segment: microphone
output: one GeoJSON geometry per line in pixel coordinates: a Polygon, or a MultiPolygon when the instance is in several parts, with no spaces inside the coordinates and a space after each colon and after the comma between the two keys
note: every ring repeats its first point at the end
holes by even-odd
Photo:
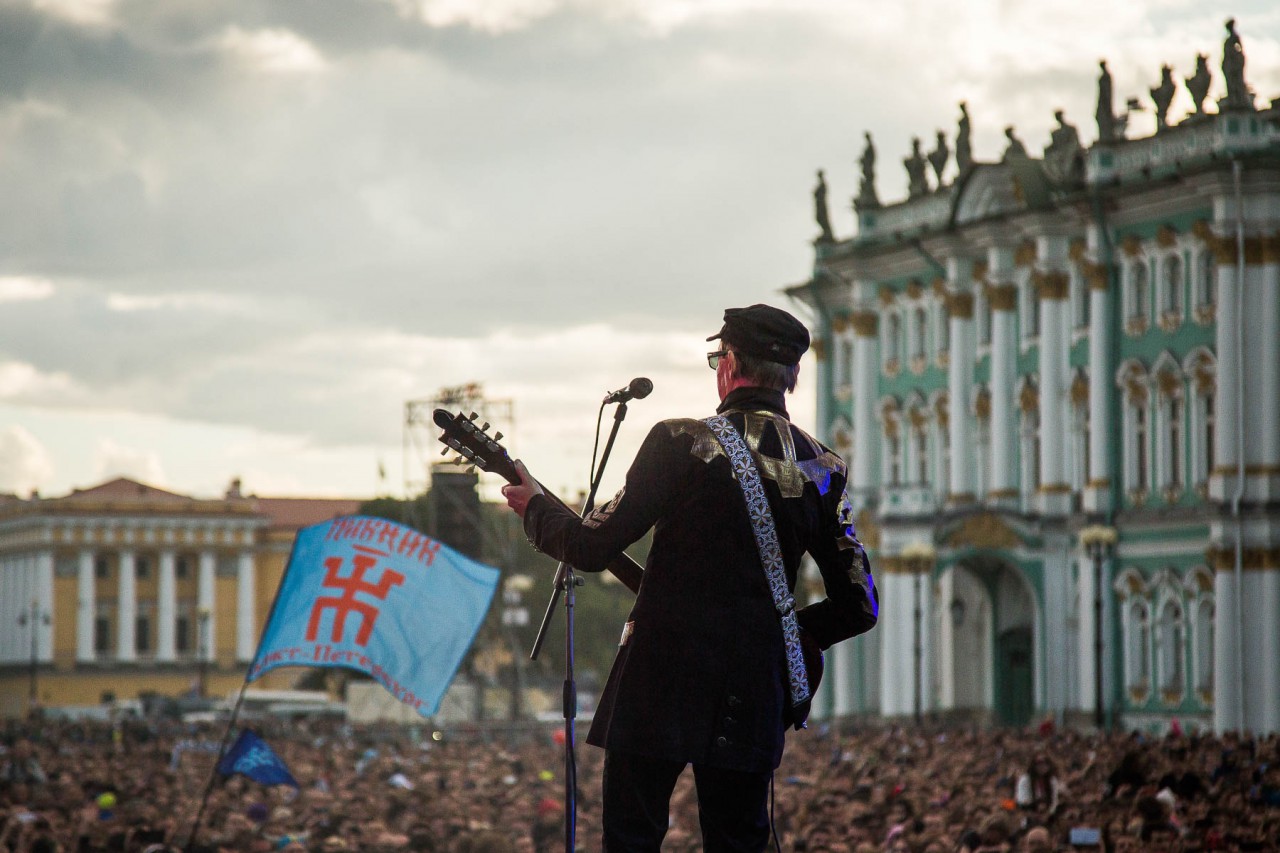
{"type": "Polygon", "coordinates": [[[633,399],[641,399],[648,396],[653,391],[653,383],[647,378],[639,377],[632,380],[628,386],[608,394],[604,398],[604,404],[623,403],[633,399]]]}

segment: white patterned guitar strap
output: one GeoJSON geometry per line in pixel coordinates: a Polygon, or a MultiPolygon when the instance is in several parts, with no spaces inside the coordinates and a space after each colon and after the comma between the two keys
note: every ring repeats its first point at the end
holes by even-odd
{"type": "Polygon", "coordinates": [[[786,653],[792,707],[799,707],[811,697],[799,634],[799,628],[795,613],[795,600],[789,590],[773,517],[764,488],[752,456],[742,437],[725,416],[719,415],[704,419],[729,459],[735,478],[742,489],[761,560],[777,611],[780,615],[786,653]]]}

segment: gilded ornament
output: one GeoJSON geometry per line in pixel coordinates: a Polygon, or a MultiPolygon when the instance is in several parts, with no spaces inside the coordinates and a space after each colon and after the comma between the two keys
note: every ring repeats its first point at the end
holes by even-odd
{"type": "Polygon", "coordinates": [[[881,531],[880,526],[872,515],[867,509],[863,509],[858,515],[856,521],[856,528],[860,540],[866,548],[877,549],[881,546],[881,531]]]}
{"type": "Polygon", "coordinates": [[[831,325],[832,331],[838,334],[842,334],[848,326],[848,320],[846,316],[842,315],[837,315],[832,318],[831,325]]]}
{"type": "Polygon", "coordinates": [[[924,289],[923,284],[917,279],[913,279],[909,281],[906,289],[906,293],[909,298],[913,300],[919,299],[923,295],[924,289]]]}
{"type": "Polygon", "coordinates": [[[1076,238],[1071,241],[1069,245],[1069,256],[1071,260],[1078,263],[1085,259],[1087,251],[1087,243],[1084,239],[1076,238]]]}
{"type": "Polygon", "coordinates": [[[976,397],[974,405],[974,412],[976,417],[980,420],[988,420],[991,415],[991,395],[986,389],[982,389],[976,397]]]}
{"type": "Polygon", "coordinates": [[[896,299],[896,293],[892,288],[886,285],[879,288],[878,293],[878,297],[881,305],[887,307],[893,305],[896,299]]]}
{"type": "Polygon", "coordinates": [[[981,281],[987,276],[989,269],[988,261],[984,260],[975,260],[972,266],[972,277],[976,280],[981,281]]]}
{"type": "Polygon", "coordinates": [[[947,283],[945,278],[941,276],[937,276],[933,280],[931,285],[933,293],[938,297],[945,298],[947,294],[947,283]]]}
{"type": "Polygon", "coordinates": [[[1162,248],[1171,248],[1175,246],[1177,242],[1178,232],[1171,225],[1165,224],[1158,229],[1156,236],[1157,245],[1162,248]]]}
{"type": "Polygon", "coordinates": [[[1022,412],[1028,414],[1037,410],[1039,405],[1038,390],[1032,382],[1026,380],[1023,384],[1019,394],[1019,407],[1022,412]]]}
{"type": "Polygon", "coordinates": [[[1033,274],[1033,278],[1039,299],[1044,300],[1057,301],[1064,300],[1068,297],[1069,289],[1069,277],[1065,272],[1057,270],[1041,271],[1036,270],[1033,274]]]}
{"type": "Polygon", "coordinates": [[[973,294],[966,292],[948,294],[946,300],[946,308],[949,315],[959,319],[971,319],[974,314],[974,298],[973,294]]]}
{"type": "Polygon", "coordinates": [[[1085,261],[1083,267],[1086,280],[1090,290],[1106,291],[1109,286],[1109,278],[1106,266],[1100,263],[1089,261],[1085,261]]]}
{"type": "Polygon", "coordinates": [[[992,310],[1007,311],[1014,311],[1017,306],[1017,289],[1015,285],[1009,284],[999,284],[991,287],[988,293],[988,300],[992,310]]]}
{"type": "Polygon", "coordinates": [[[1077,374],[1072,383],[1070,389],[1070,398],[1073,404],[1077,407],[1083,407],[1088,403],[1089,385],[1088,379],[1082,374],[1077,374]]]}
{"type": "Polygon", "coordinates": [[[944,544],[953,547],[971,547],[985,549],[1005,549],[1017,547],[1021,541],[1011,526],[995,513],[984,512],[964,518],[954,530],[950,531],[944,538],[944,544]]]}
{"type": "Polygon", "coordinates": [[[877,332],[878,314],[871,311],[861,311],[850,315],[849,319],[856,335],[862,337],[874,337],[877,332]]]}
{"type": "Polygon", "coordinates": [[[1015,264],[1020,267],[1029,266],[1034,263],[1037,257],[1037,252],[1036,245],[1032,240],[1028,240],[1021,243],[1015,251],[1015,264]]]}
{"type": "Polygon", "coordinates": [[[1199,219],[1191,225],[1191,233],[1203,242],[1208,243],[1214,236],[1210,222],[1206,219],[1199,219]]]}
{"type": "Polygon", "coordinates": [[[1121,247],[1126,256],[1133,258],[1142,255],[1142,241],[1138,236],[1131,234],[1125,237],[1121,243],[1121,247]]]}

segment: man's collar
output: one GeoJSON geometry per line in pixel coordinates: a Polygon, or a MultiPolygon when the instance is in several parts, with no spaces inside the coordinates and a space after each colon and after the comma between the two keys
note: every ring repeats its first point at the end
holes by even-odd
{"type": "Polygon", "coordinates": [[[731,411],[751,411],[766,410],[783,416],[789,419],[785,404],[785,396],[783,392],[765,388],[748,386],[737,388],[729,392],[716,410],[718,415],[731,411]]]}

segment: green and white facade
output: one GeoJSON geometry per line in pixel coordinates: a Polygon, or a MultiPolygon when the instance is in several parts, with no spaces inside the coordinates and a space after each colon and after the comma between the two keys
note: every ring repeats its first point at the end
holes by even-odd
{"type": "Polygon", "coordinates": [[[818,707],[826,716],[948,714],[1016,725],[1045,717],[1090,723],[1100,694],[1109,725],[1164,730],[1176,718],[1183,727],[1280,733],[1280,130],[1277,110],[1224,109],[1165,128],[1150,137],[1095,144],[1083,151],[1083,181],[1054,184],[1039,157],[976,164],[958,179],[899,203],[859,208],[856,237],[817,241],[813,276],[787,293],[811,309],[819,375],[817,414],[826,441],[850,461],[850,490],[881,594],[881,624],[867,636],[831,649],[818,707]],[[1119,539],[1095,560],[1079,534],[1089,524],[1114,528],[1119,539]]]}

